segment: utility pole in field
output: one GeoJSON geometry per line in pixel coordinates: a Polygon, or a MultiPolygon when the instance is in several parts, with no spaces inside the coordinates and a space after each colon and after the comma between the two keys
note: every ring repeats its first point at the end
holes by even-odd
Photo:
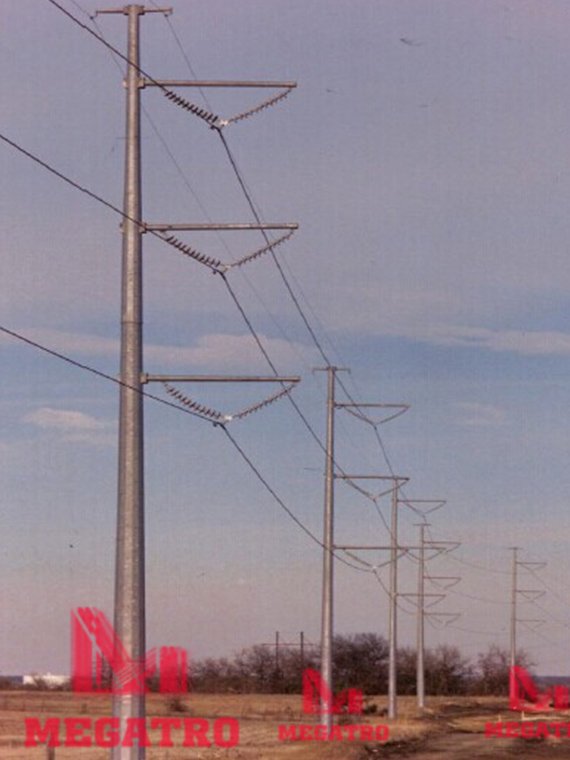
{"type": "MultiPolygon", "coordinates": [[[[335,549],[348,550],[355,547],[346,547],[334,544],[334,482],[338,477],[372,500],[377,505],[378,498],[392,493],[392,508],[391,547],[381,547],[390,550],[391,578],[389,630],[390,638],[391,709],[395,718],[396,672],[396,635],[397,563],[399,547],[397,545],[397,525],[398,489],[409,479],[393,475],[353,475],[335,472],[334,449],[334,417],[336,409],[343,409],[358,419],[376,428],[380,424],[396,418],[409,409],[409,404],[365,403],[340,403],[335,401],[335,389],[336,373],[341,370],[335,367],[328,367],[323,370],[328,372],[327,414],[327,447],[325,481],[324,551],[321,650],[321,676],[333,695],[332,672],[333,603],[333,562],[335,549]],[[392,481],[389,489],[375,496],[356,483],[361,480],[376,481],[392,481]],[[367,410],[388,409],[388,416],[380,422],[374,422],[367,414],[367,410]]],[[[331,706],[325,697],[321,699],[321,722],[329,733],[332,725],[331,706]]],[[[358,547],[364,549],[378,549],[373,546],[358,547]]]]}
{"type": "MultiPolygon", "coordinates": [[[[420,529],[418,569],[417,593],[400,593],[400,597],[411,597],[416,599],[417,613],[417,622],[416,683],[417,705],[420,710],[425,708],[425,619],[429,614],[442,618],[447,618],[447,625],[460,617],[460,613],[448,613],[444,612],[430,613],[426,610],[446,597],[446,593],[434,593],[425,591],[425,579],[426,550],[437,552],[427,559],[432,559],[443,552],[451,551],[460,546],[460,542],[450,541],[425,541],[425,529],[430,526],[426,521],[415,525],[420,529]],[[430,603],[426,604],[426,597],[433,599],[430,603]]],[[[439,576],[454,582],[458,579],[454,577],[439,576]]]]}
{"type": "Polygon", "coordinates": [[[332,707],[331,700],[333,691],[332,668],[333,606],[334,520],[334,431],[335,389],[336,373],[340,370],[336,367],[330,366],[325,369],[327,373],[327,410],[326,433],[325,490],[323,532],[323,572],[321,622],[321,678],[328,687],[321,696],[321,725],[326,726],[327,737],[332,729],[332,707]]]}
{"type": "Polygon", "coordinates": [[[425,524],[420,524],[420,551],[418,569],[418,592],[417,640],[417,704],[420,709],[423,709],[425,705],[425,682],[424,678],[425,674],[424,663],[424,634],[425,590],[424,586],[425,558],[425,524]]]}
{"type": "Polygon", "coordinates": [[[401,504],[417,511],[416,505],[432,505],[424,514],[434,511],[445,505],[446,500],[424,499],[399,499],[399,489],[395,488],[392,494],[391,535],[390,574],[389,638],[388,707],[388,718],[397,719],[397,615],[398,581],[397,577],[398,563],[398,508],[401,504]]]}
{"type": "MultiPolygon", "coordinates": [[[[409,479],[393,476],[381,476],[376,479],[393,480],[393,485],[388,491],[391,495],[390,548],[389,612],[388,629],[389,648],[388,689],[388,717],[394,720],[397,716],[397,597],[398,593],[397,588],[398,563],[400,547],[398,547],[398,508],[400,504],[411,505],[399,499],[399,488],[409,479]]],[[[394,419],[409,410],[409,404],[367,403],[342,403],[335,406],[345,410],[357,418],[374,427],[377,433],[377,426],[394,419]],[[368,409],[373,410],[383,409],[388,410],[388,417],[375,423],[367,413],[368,409]]],[[[345,480],[358,490],[372,497],[353,481],[359,478],[344,476],[345,480]]],[[[372,500],[376,503],[378,496],[372,500]]]]}
{"type": "Polygon", "coordinates": [[[388,627],[389,637],[388,697],[388,718],[397,719],[397,588],[398,552],[398,509],[399,505],[398,496],[399,489],[395,487],[392,492],[391,507],[390,538],[390,563],[389,586],[389,623],[388,627]]]}
{"type": "Polygon", "coordinates": [[[514,695],[515,691],[516,642],[517,586],[517,570],[518,564],[517,557],[519,547],[511,547],[512,555],[511,600],[510,631],[509,688],[510,697],[514,695]]]}
{"type": "Polygon", "coordinates": [[[276,675],[280,673],[282,662],[280,652],[283,649],[299,649],[299,668],[302,686],[305,666],[306,654],[306,649],[320,648],[320,645],[305,641],[305,635],[302,630],[299,634],[299,642],[283,641],[279,631],[276,631],[274,642],[265,642],[259,646],[274,649],[274,667],[276,675]]]}
{"type": "MultiPolygon", "coordinates": [[[[116,632],[133,661],[144,671],[145,651],[145,607],[144,456],[142,386],[142,242],[143,235],[141,189],[139,41],[140,16],[146,13],[170,13],[171,9],[146,9],[142,6],[133,4],[119,10],[106,10],[98,13],[121,13],[128,17],[126,89],[126,145],[124,172],[122,267],[121,342],[118,480],[118,493],[114,624],[116,632]]],[[[129,718],[145,718],[145,694],[123,694],[113,693],[113,716],[118,719],[122,736],[129,718]]],[[[113,760],[133,760],[144,758],[144,746],[112,748],[113,760]]]]}
{"type": "Polygon", "coordinates": [[[545,590],[533,589],[518,589],[518,568],[520,567],[531,571],[541,569],[546,566],[547,562],[537,562],[521,561],[517,558],[520,547],[511,547],[512,554],[511,575],[510,629],[509,686],[509,694],[512,699],[516,692],[516,676],[515,667],[517,663],[517,623],[538,626],[542,625],[545,621],[541,619],[518,618],[518,594],[528,601],[534,601],[545,594],[545,590]]]}
{"type": "MultiPolygon", "coordinates": [[[[126,135],[122,234],[121,339],[118,487],[114,618],[115,631],[139,674],[144,674],[145,656],[145,582],[143,394],[141,389],[146,382],[162,382],[170,394],[202,416],[225,425],[232,418],[196,404],[168,385],[169,381],[193,382],[278,382],[284,387],[282,393],[288,392],[287,384],[298,382],[299,378],[244,376],[227,377],[213,376],[163,376],[143,374],[143,342],[142,235],[149,231],[219,274],[253,260],[287,238],[297,228],[296,224],[233,223],[219,224],[148,224],[143,221],[141,193],[141,155],[140,92],[145,87],[154,86],[160,88],[168,99],[202,118],[214,129],[218,130],[252,113],[247,112],[229,120],[222,120],[176,95],[169,87],[205,87],[282,88],[288,93],[296,83],[229,81],[159,81],[146,77],[140,66],[140,17],[149,13],[171,14],[172,9],[130,4],[122,8],[101,10],[95,14],[120,14],[127,17],[127,67],[125,77],[126,99],[126,135]],[[217,260],[200,254],[174,237],[171,230],[209,231],[214,230],[289,230],[279,241],[269,241],[265,247],[231,265],[224,265],[217,260]]],[[[123,736],[129,720],[145,718],[144,684],[140,683],[139,693],[124,694],[117,688],[113,690],[113,716],[118,719],[120,736],[123,736]]],[[[136,739],[131,747],[119,746],[111,750],[112,760],[144,760],[145,750],[136,739]]],[[[237,414],[233,418],[240,418],[264,406],[266,401],[237,414]]],[[[280,97],[267,102],[276,102],[280,97]]]]}

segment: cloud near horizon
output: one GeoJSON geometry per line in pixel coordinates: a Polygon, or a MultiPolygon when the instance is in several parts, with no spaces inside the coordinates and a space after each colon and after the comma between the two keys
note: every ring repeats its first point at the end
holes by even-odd
{"type": "MultiPolygon", "coordinates": [[[[267,365],[258,347],[251,336],[247,334],[236,335],[221,333],[214,333],[197,337],[195,344],[190,346],[180,346],[148,344],[144,347],[145,365],[152,363],[156,365],[155,369],[166,366],[183,366],[189,369],[195,367],[213,369],[242,369],[246,368],[250,371],[267,370],[267,365]]],[[[119,362],[120,344],[118,339],[84,333],[67,332],[46,328],[30,328],[22,331],[23,335],[53,350],[69,355],[115,357],[119,362]]],[[[309,363],[317,359],[315,350],[300,343],[279,338],[270,338],[259,332],[260,341],[275,364],[290,372],[292,367],[299,367],[300,363],[309,363]]],[[[4,343],[13,342],[11,338],[1,337],[0,342],[4,343]]]]}
{"type": "Polygon", "coordinates": [[[115,423],[98,419],[81,411],[66,409],[56,409],[49,407],[41,407],[33,411],[27,413],[23,416],[22,421],[41,429],[53,433],[66,443],[81,443],[100,446],[116,445],[116,436],[111,433],[115,423]]]}
{"type": "Polygon", "coordinates": [[[43,407],[28,413],[23,418],[24,422],[30,423],[44,429],[53,429],[67,431],[89,431],[100,430],[108,427],[108,423],[99,420],[82,412],[73,410],[54,409],[49,407],[43,407]]]}
{"type": "Polygon", "coordinates": [[[480,349],[496,352],[507,352],[530,356],[570,356],[570,333],[559,331],[544,331],[508,330],[463,326],[458,325],[408,326],[402,325],[401,327],[393,326],[380,330],[381,334],[439,346],[480,349]]]}
{"type": "Polygon", "coordinates": [[[506,411],[495,405],[475,402],[459,402],[453,405],[459,410],[461,415],[457,422],[459,425],[470,427],[497,427],[503,425],[506,419],[506,411]]]}

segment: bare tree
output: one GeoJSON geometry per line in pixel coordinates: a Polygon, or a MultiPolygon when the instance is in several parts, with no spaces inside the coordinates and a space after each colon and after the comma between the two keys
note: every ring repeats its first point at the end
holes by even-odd
{"type": "MultiPolygon", "coordinates": [[[[500,696],[508,695],[509,679],[510,655],[508,649],[502,648],[495,644],[490,644],[485,653],[479,653],[477,661],[475,678],[473,685],[473,691],[478,694],[500,696]]],[[[517,664],[530,672],[534,665],[526,651],[522,650],[517,650],[517,664]]]]}

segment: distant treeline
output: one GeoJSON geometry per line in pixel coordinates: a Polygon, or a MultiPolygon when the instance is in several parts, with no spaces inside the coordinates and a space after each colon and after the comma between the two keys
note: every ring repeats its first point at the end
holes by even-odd
{"type": "MultiPolygon", "coordinates": [[[[279,648],[277,656],[274,648],[258,645],[243,650],[231,658],[210,658],[192,662],[190,677],[192,690],[203,692],[264,693],[301,693],[303,668],[320,669],[319,660],[313,651],[302,656],[299,650],[279,648]]],[[[434,695],[507,695],[509,681],[509,652],[493,644],[472,661],[464,657],[457,646],[441,645],[425,651],[425,677],[426,693],[434,695]]],[[[360,689],[367,695],[386,693],[388,682],[388,643],[383,636],[370,633],[361,633],[348,636],[335,636],[333,646],[333,676],[335,692],[349,687],[360,689]]],[[[398,670],[397,685],[399,695],[414,694],[416,689],[416,652],[412,647],[398,649],[398,670]]],[[[532,664],[524,651],[517,654],[518,663],[532,673],[532,664]]]]}
{"type": "MultiPolygon", "coordinates": [[[[313,648],[301,654],[299,649],[276,648],[259,645],[244,649],[230,658],[209,658],[192,662],[190,666],[190,691],[220,693],[302,693],[302,670],[309,668],[320,670],[319,659],[313,648]]],[[[508,694],[509,676],[509,652],[493,643],[473,661],[464,656],[455,645],[442,645],[425,651],[425,686],[427,694],[444,696],[461,695],[476,695],[503,696],[508,694]]],[[[386,694],[388,686],[388,643],[383,636],[371,633],[360,633],[354,635],[336,636],[333,641],[333,682],[335,692],[348,688],[360,689],[365,695],[386,694]]],[[[412,647],[398,649],[397,662],[397,690],[400,695],[410,695],[416,692],[416,652],[412,647]]],[[[516,661],[533,675],[531,662],[525,652],[519,650],[516,661]]],[[[16,685],[13,678],[0,678],[0,689],[13,689],[16,685]]],[[[53,688],[38,675],[35,686],[22,688],[48,689],[53,688]]],[[[148,683],[151,690],[158,689],[158,680],[148,683]]],[[[111,679],[109,670],[108,683],[110,687],[111,679]]],[[[55,688],[69,689],[68,685],[55,688]]]]}

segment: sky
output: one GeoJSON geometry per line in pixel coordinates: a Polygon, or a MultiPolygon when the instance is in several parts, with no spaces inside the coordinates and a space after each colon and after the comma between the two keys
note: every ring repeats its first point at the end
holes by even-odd
{"type": "MultiPolygon", "coordinates": [[[[568,674],[566,639],[570,618],[563,581],[570,571],[568,497],[570,328],[568,256],[570,179],[567,85],[569,4],[553,0],[172,0],[174,15],[148,14],[141,19],[142,68],[157,79],[295,80],[299,86],[278,104],[222,131],[263,220],[299,223],[299,231],[275,251],[302,309],[330,360],[351,370],[342,381],[358,401],[410,404],[408,413],[377,428],[395,472],[408,478],[405,499],[446,499],[446,506],[429,516],[432,539],[462,542],[455,553],[430,559],[428,574],[463,577],[436,609],[462,616],[444,628],[446,618],[428,617],[426,645],[455,644],[471,659],[492,643],[508,646],[511,551],[517,544],[521,562],[549,562],[545,568],[519,566],[520,587],[546,591],[535,605],[519,595],[519,642],[543,674],[568,674]]],[[[2,604],[0,610],[0,673],[69,672],[69,612],[77,606],[96,606],[112,618],[116,497],[118,387],[1,333],[0,456],[2,604]]],[[[194,657],[221,656],[274,638],[319,640],[322,550],[288,516],[219,429],[147,398],[145,405],[148,645],[180,644],[194,657]]],[[[114,377],[118,374],[120,294],[120,218],[0,140],[0,244],[4,263],[0,294],[0,325],[114,377]]],[[[0,5],[3,135],[117,207],[122,203],[124,132],[123,63],[47,0],[4,0],[0,5]]],[[[220,277],[147,234],[144,241],[145,371],[153,373],[269,373],[268,366],[220,277]]],[[[143,215],[146,222],[253,221],[217,132],[149,87],[142,94],[143,215]]],[[[279,372],[303,377],[293,397],[320,441],[324,441],[326,388],[322,359],[269,256],[227,274],[238,300],[279,372]]],[[[286,398],[227,427],[281,501],[318,537],[322,535],[324,454],[286,398]]],[[[377,576],[335,563],[335,630],[387,632],[387,600],[377,576]]],[[[373,502],[337,480],[336,542],[385,545],[389,536],[373,502]]],[[[373,427],[337,410],[336,461],[347,473],[387,475],[373,427]]],[[[226,262],[262,246],[258,233],[183,233],[185,242],[226,262]]],[[[200,402],[233,413],[271,394],[271,386],[215,388],[203,385],[184,389],[200,402]]],[[[208,107],[226,119],[260,103],[267,91],[206,91],[208,107]]],[[[124,15],[98,16],[96,32],[123,51],[127,35],[124,15]]],[[[414,645],[414,601],[401,597],[400,643],[414,645]]],[[[95,0],[61,0],[61,5],[90,29],[95,0]]],[[[400,507],[401,543],[418,544],[417,514],[400,507]]],[[[399,561],[401,593],[415,593],[417,564],[412,557],[399,561]]],[[[359,556],[375,567],[385,563],[386,553],[369,551],[359,556]]],[[[180,93],[204,107],[201,92],[185,89],[180,93]]],[[[377,507],[388,520],[389,499],[381,499],[377,507]]],[[[388,567],[376,571],[386,585],[388,567]]]]}

